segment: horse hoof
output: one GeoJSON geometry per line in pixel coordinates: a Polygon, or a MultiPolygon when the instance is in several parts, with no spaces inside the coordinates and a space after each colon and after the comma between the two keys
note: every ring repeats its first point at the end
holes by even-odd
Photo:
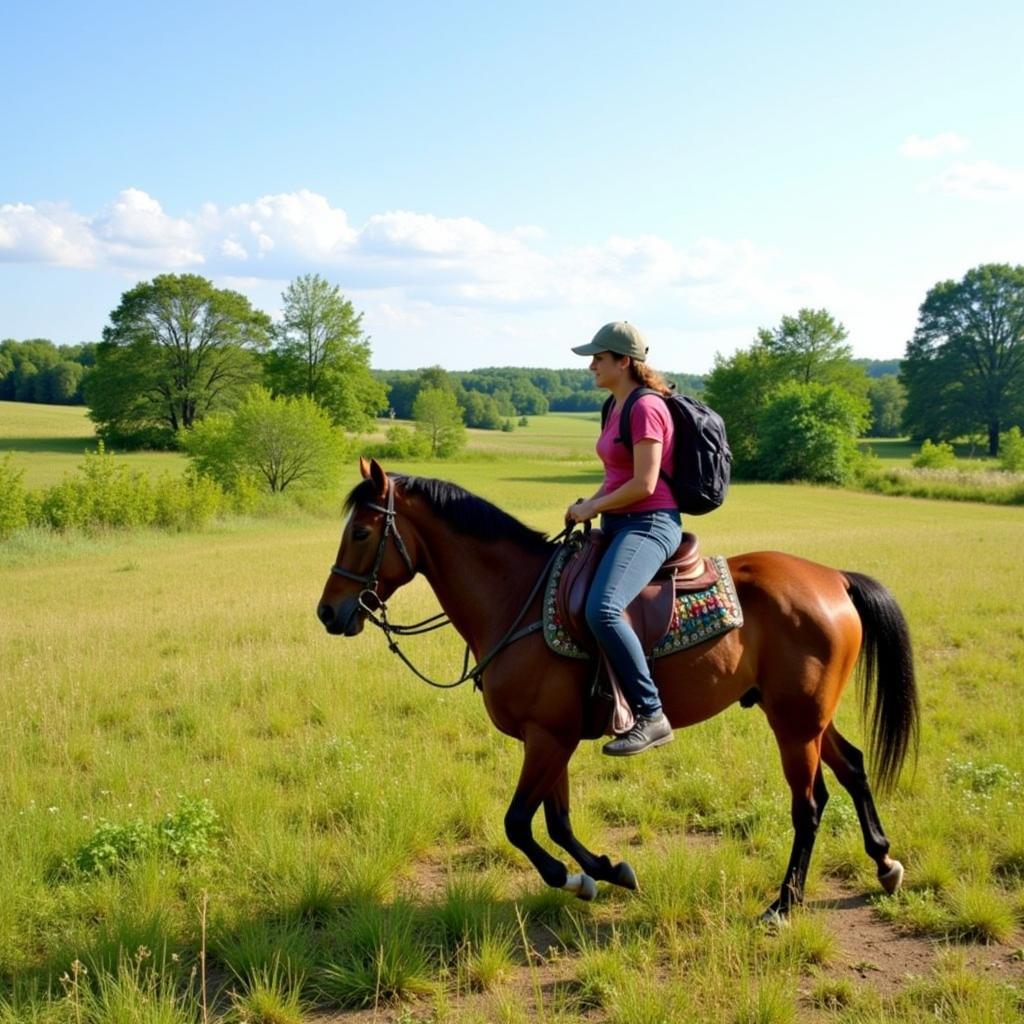
{"type": "Polygon", "coordinates": [[[586,874],[582,874],[579,888],[576,894],[578,899],[587,902],[591,901],[597,896],[597,886],[595,880],[586,874]]]}
{"type": "Polygon", "coordinates": [[[770,907],[759,917],[759,922],[763,927],[772,932],[777,932],[789,926],[790,922],[789,916],[776,907],[770,907]]]}
{"type": "Polygon", "coordinates": [[[902,864],[898,861],[893,860],[888,871],[879,874],[879,881],[884,891],[889,895],[895,894],[901,887],[904,874],[904,869],[902,864]]]}
{"type": "Polygon", "coordinates": [[[635,892],[638,888],[638,883],[636,875],[631,866],[625,862],[620,862],[615,866],[611,880],[613,884],[635,892]]]}

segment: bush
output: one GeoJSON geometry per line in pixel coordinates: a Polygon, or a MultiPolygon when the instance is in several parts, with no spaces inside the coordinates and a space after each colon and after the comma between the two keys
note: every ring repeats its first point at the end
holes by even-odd
{"type": "Polygon", "coordinates": [[[777,388],[767,401],[757,420],[758,449],[756,459],[756,477],[766,480],[804,480],[827,483],[844,483],[852,476],[859,459],[856,439],[863,424],[862,403],[836,385],[786,383],[777,388]]]}
{"type": "Polygon", "coordinates": [[[25,491],[22,485],[23,471],[14,469],[9,453],[0,462],[0,539],[4,538],[28,523],[28,511],[25,491]]]}
{"type": "Polygon", "coordinates": [[[154,494],[154,511],[153,524],[164,529],[184,530],[203,526],[222,511],[228,500],[223,488],[215,481],[190,470],[183,476],[178,477],[167,474],[160,477],[153,486],[154,494]]]}
{"type": "Polygon", "coordinates": [[[262,481],[266,489],[274,493],[282,492],[290,486],[324,487],[333,482],[349,452],[345,437],[322,408],[307,397],[274,397],[265,389],[254,386],[234,413],[209,417],[181,436],[183,447],[200,473],[211,477],[228,489],[233,488],[241,477],[262,481]]]}
{"type": "Polygon", "coordinates": [[[932,443],[931,439],[926,439],[917,454],[912,458],[911,463],[914,468],[932,469],[940,469],[952,467],[956,460],[954,449],[949,442],[932,443]]]}
{"type": "Polygon", "coordinates": [[[87,530],[98,526],[117,527],[137,527],[152,524],[157,511],[153,485],[146,475],[130,469],[105,449],[101,441],[96,452],[87,454],[78,476],[69,477],[43,491],[34,510],[37,524],[59,530],[74,529],[87,530]]]}
{"type": "Polygon", "coordinates": [[[1015,472],[1024,471],[1024,438],[1018,426],[1014,426],[1000,436],[1000,448],[999,457],[1000,467],[1004,470],[1015,472]]]}

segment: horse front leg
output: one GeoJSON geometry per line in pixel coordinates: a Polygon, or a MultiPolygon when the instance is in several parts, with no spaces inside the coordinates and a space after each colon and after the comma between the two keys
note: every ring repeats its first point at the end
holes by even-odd
{"type": "Polygon", "coordinates": [[[808,743],[780,742],[784,773],[791,790],[791,814],[794,831],[794,839],[789,862],[781,887],[779,896],[762,915],[762,920],[770,925],[785,923],[793,906],[803,902],[807,874],[821,816],[828,798],[820,763],[820,737],[808,743]]]}
{"type": "Polygon", "coordinates": [[[505,831],[510,842],[524,853],[548,885],[575,893],[582,900],[592,900],[596,894],[596,884],[589,874],[570,874],[565,864],[548,854],[533,838],[532,822],[537,810],[560,776],[564,774],[569,760],[575,749],[575,744],[566,744],[538,726],[527,726],[524,739],[524,760],[517,788],[505,816],[505,831]]]}
{"type": "Polygon", "coordinates": [[[574,858],[586,874],[598,881],[605,881],[632,890],[637,890],[637,878],[631,866],[627,862],[612,863],[608,856],[594,854],[577,839],[571,826],[569,804],[569,776],[567,766],[544,801],[545,820],[550,838],[574,858]]]}

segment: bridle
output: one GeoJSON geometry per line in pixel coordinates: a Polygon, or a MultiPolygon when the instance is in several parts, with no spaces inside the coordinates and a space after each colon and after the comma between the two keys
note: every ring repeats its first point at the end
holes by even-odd
{"type": "MultiPolygon", "coordinates": [[[[449,683],[439,683],[422,674],[401,650],[394,637],[419,635],[453,624],[444,611],[417,623],[406,625],[392,624],[388,619],[386,602],[377,591],[388,539],[392,539],[412,577],[416,572],[411,556],[398,528],[395,506],[395,482],[388,476],[385,505],[367,502],[362,506],[385,515],[385,524],[370,574],[357,574],[336,564],[331,565],[330,573],[360,583],[363,587],[357,598],[359,609],[371,623],[381,629],[387,639],[389,647],[419,679],[436,688],[454,688],[472,679],[477,688],[481,688],[484,669],[503,649],[516,641],[542,629],[544,624],[539,620],[520,628],[520,623],[545,582],[560,549],[557,545],[521,609],[500,641],[473,668],[469,669],[470,645],[466,644],[462,673],[459,679],[449,683]]],[[[552,540],[559,541],[567,537],[573,527],[569,526],[552,540]]]]}
{"type": "Polygon", "coordinates": [[[377,587],[388,538],[393,536],[395,544],[403,560],[411,575],[415,575],[416,571],[406,545],[397,527],[397,514],[394,507],[395,486],[393,481],[389,476],[386,497],[386,507],[370,502],[365,503],[365,507],[384,514],[385,524],[371,572],[364,575],[354,573],[336,564],[332,565],[330,570],[331,574],[354,580],[364,586],[359,598],[362,607],[364,595],[371,594],[376,600],[380,608],[384,606],[383,600],[377,593],[377,587]]]}

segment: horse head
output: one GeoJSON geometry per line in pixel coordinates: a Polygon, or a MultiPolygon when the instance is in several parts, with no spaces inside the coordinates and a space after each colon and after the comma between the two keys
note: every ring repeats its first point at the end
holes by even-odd
{"type": "Polygon", "coordinates": [[[328,632],[334,635],[354,636],[362,631],[367,613],[374,611],[398,588],[411,580],[416,571],[413,557],[397,524],[396,485],[375,459],[360,458],[360,471],[364,481],[353,490],[348,503],[351,513],[345,525],[338,551],[317,607],[317,616],[328,632]]]}

